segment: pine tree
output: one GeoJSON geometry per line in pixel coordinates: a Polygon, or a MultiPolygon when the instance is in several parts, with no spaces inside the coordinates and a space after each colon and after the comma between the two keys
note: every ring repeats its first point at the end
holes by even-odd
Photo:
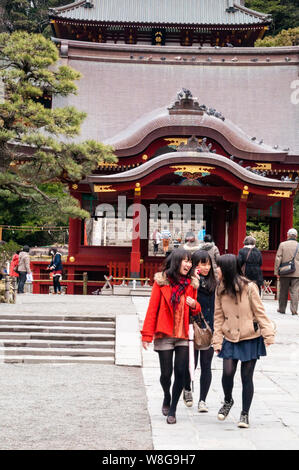
{"type": "Polygon", "coordinates": [[[57,48],[53,43],[42,36],[19,31],[10,35],[6,33],[0,34],[0,77],[4,85],[4,96],[0,105],[0,198],[11,197],[12,194],[36,204],[55,208],[55,212],[73,217],[86,217],[87,213],[78,206],[77,200],[70,195],[69,186],[70,182],[78,182],[97,168],[99,163],[105,161],[116,162],[112,149],[94,141],[75,143],[70,139],[78,134],[85,114],[70,106],[52,109],[44,106],[44,96],[66,95],[77,93],[74,81],[80,79],[80,74],[68,66],[57,66],[58,55],[57,48]],[[52,183],[56,183],[56,190],[53,191],[52,183]]]}
{"type": "Polygon", "coordinates": [[[53,8],[73,2],[70,0],[0,0],[0,9],[3,8],[2,23],[2,29],[11,32],[22,30],[33,33],[42,33],[48,37],[51,35],[51,29],[49,23],[49,8],[53,8]]]}
{"type": "Polygon", "coordinates": [[[299,23],[299,0],[248,0],[245,2],[245,6],[254,10],[263,12],[272,15],[273,21],[270,27],[269,32],[270,35],[275,35],[284,29],[288,29],[297,27],[299,23]]]}

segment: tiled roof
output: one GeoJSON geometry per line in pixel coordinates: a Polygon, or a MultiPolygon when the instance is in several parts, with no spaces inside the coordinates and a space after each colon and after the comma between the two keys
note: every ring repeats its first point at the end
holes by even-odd
{"type": "Polygon", "coordinates": [[[84,21],[107,22],[162,24],[179,24],[212,25],[216,24],[227,25],[245,25],[262,24],[269,22],[269,16],[262,13],[250,10],[240,5],[240,2],[234,2],[227,0],[94,0],[88,3],[93,5],[93,7],[87,7],[85,0],[80,0],[59,8],[52,11],[51,16],[67,19],[84,21]],[[227,11],[229,5],[234,5],[231,12],[227,11]]]}

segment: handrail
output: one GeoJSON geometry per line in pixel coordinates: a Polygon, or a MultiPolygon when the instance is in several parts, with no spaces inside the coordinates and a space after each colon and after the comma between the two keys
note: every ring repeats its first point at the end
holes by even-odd
{"type": "MultiPolygon", "coordinates": [[[[121,287],[128,287],[128,284],[125,282],[132,282],[132,287],[135,291],[138,282],[143,282],[143,287],[150,287],[149,284],[150,278],[148,277],[143,278],[121,277],[116,277],[104,275],[105,281],[88,280],[88,274],[86,271],[79,275],[83,275],[83,279],[78,280],[74,279],[65,279],[60,281],[62,285],[75,284],[79,285],[83,285],[83,295],[87,295],[87,286],[102,285],[103,291],[112,291],[114,285],[117,285],[121,287]],[[115,284],[114,280],[115,281],[122,281],[122,284],[115,284]]],[[[39,278],[37,279],[33,279],[32,283],[39,283],[50,284],[53,280],[50,278],[45,279],[39,278]]]]}

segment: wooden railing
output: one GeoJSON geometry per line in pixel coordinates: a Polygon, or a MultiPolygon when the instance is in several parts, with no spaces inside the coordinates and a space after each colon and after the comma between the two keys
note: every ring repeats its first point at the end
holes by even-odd
{"type": "Polygon", "coordinates": [[[17,284],[17,280],[15,276],[10,277],[10,276],[6,274],[0,282],[0,303],[16,303],[17,284]]]}

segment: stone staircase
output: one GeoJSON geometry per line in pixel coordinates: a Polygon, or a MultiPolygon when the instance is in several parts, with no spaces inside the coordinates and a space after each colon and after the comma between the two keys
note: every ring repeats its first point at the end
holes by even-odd
{"type": "Polygon", "coordinates": [[[37,315],[0,314],[0,362],[9,363],[82,363],[115,364],[115,317],[99,316],[37,315]]]}

